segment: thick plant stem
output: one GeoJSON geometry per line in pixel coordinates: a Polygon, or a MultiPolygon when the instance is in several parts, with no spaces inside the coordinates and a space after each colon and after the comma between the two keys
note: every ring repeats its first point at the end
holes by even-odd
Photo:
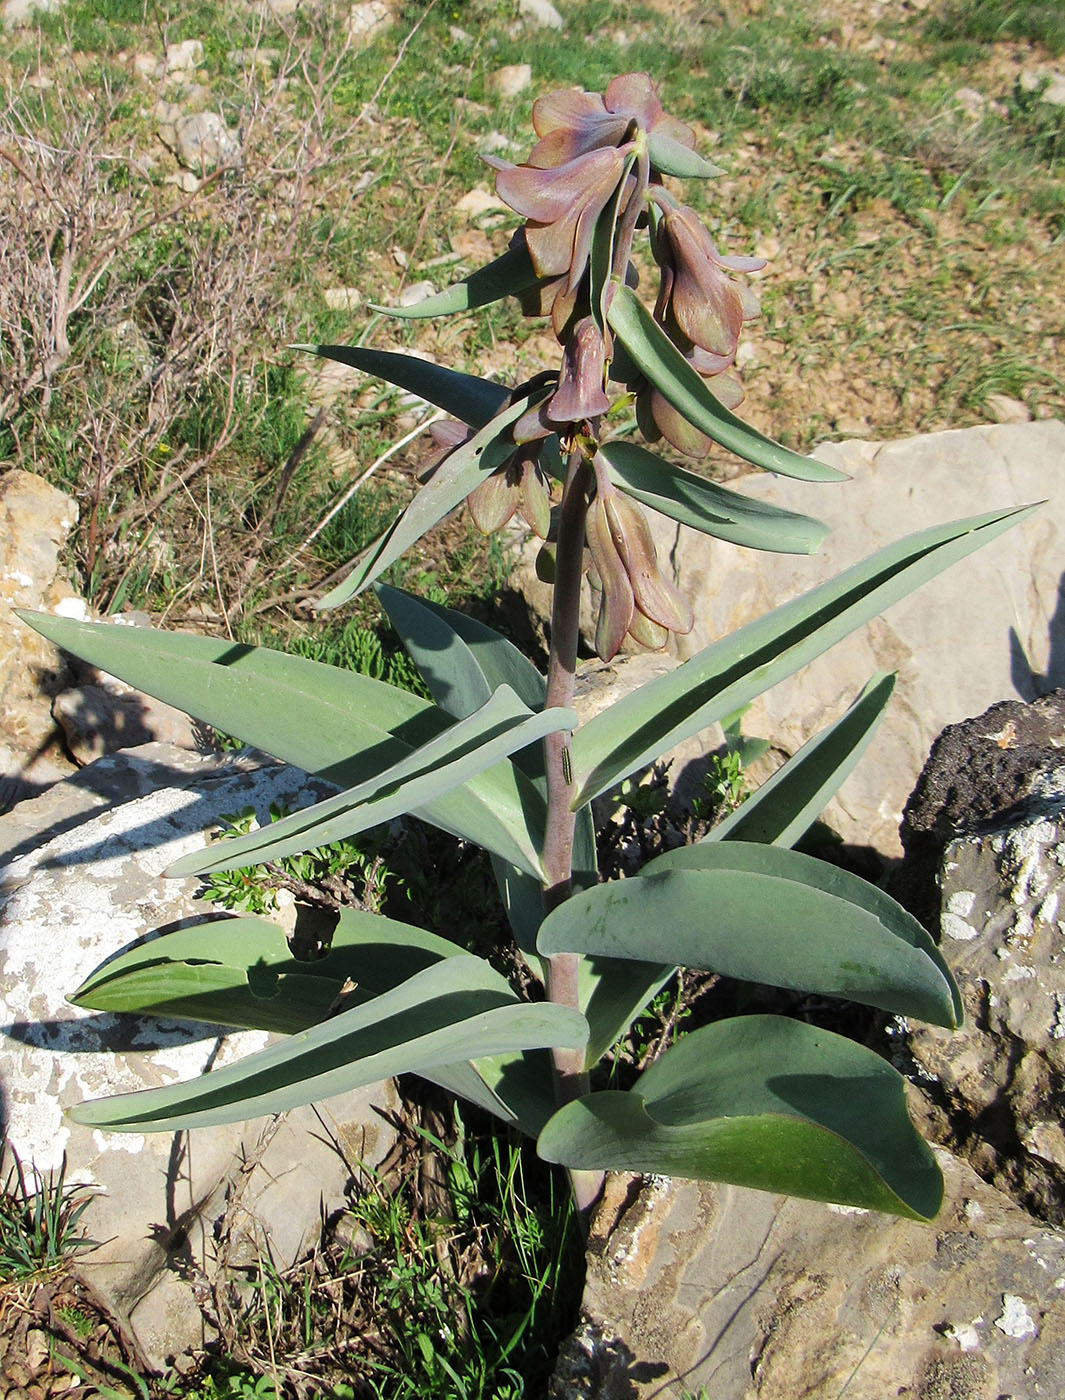
{"type": "MultiPolygon", "coordinates": [[[[575,448],[569,456],[559,523],[546,700],[546,706],[570,706],[574,693],[585,526],[592,473],[583,453],[575,448]]],[[[572,880],[572,852],[576,817],[570,805],[575,791],[568,759],[569,732],[550,735],[545,741],[547,812],[543,858],[545,874],[545,907],[548,912],[570,896],[572,880]]],[[[560,1107],[588,1092],[589,1080],[582,1047],[559,1047],[552,1052],[555,1075],[556,1099],[560,1107]]],[[[550,957],[547,969],[547,996],[550,1001],[579,1010],[578,955],[565,953],[550,957]]],[[[570,1171],[570,1182],[578,1212],[585,1220],[601,1189],[602,1173],[570,1171]]]]}

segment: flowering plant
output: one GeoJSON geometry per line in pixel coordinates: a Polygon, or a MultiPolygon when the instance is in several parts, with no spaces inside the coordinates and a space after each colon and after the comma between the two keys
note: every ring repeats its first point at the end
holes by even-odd
{"type": "Polygon", "coordinates": [[[426,681],[431,702],[349,671],[223,640],[36,617],[33,624],[60,646],[338,786],[337,794],[267,827],[180,859],[169,874],[196,875],[282,858],[410,813],[488,851],[532,996],[450,938],[370,913],[345,910],[322,960],[296,961],[276,927],[251,918],[163,935],[104,963],[73,996],[80,1006],[160,1012],[282,1032],[269,1048],[196,1081],[80,1105],[77,1120],[111,1130],[174,1129],[274,1112],[407,1070],[426,1075],[534,1137],[541,1156],[568,1168],[578,1205],[590,1207],[609,1168],[698,1176],[929,1219],[942,1199],[939,1169],[907,1118],[902,1077],[872,1050],[786,1015],[741,1015],[698,1028],[667,1050],[626,1091],[601,1086],[596,1065],[681,965],[841,998],[952,1027],[962,1020],[958,990],[934,941],[899,905],[855,876],[792,849],[857,760],[887,702],[894,678],[875,676],[853,704],[701,842],[659,855],[631,878],[599,882],[590,803],[684,739],[729,715],[930,577],[1014,524],[1025,511],[1001,511],[922,530],[724,638],[582,725],[572,709],[583,575],[597,575],[600,599],[594,646],[607,659],[626,644],[655,648],[692,627],[692,609],[658,561],[645,507],[718,538],[756,549],[811,553],[825,535],[817,520],[743,497],[632,441],[634,432],[696,458],[716,443],[763,469],[826,484],[841,474],[769,440],[733,414],[742,392],[733,372],[739,335],[758,305],[744,279],[762,260],[724,254],[667,181],[715,176],[688,126],[667,115],[648,76],[629,73],[600,93],[554,92],[533,106],[537,142],[523,165],[495,161],[499,194],[524,221],[502,257],[398,317],[464,313],[512,294],[528,315],[549,316],[561,349],[557,365],[513,388],[393,352],[336,346],[308,348],[420,394],[455,417],[436,431],[441,457],[410,503],[320,607],[336,607],[371,584],[426,681]],[[546,676],[490,627],[382,583],[387,568],[464,500],[482,529],[497,529],[518,511],[539,537],[554,591],[546,676]],[[645,304],[634,262],[651,262],[657,284],[645,304]]]}

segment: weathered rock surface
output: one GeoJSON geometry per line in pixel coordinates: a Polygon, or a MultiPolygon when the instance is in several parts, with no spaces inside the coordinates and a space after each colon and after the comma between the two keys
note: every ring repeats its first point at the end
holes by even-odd
{"type": "Polygon", "coordinates": [[[218,1222],[228,1250],[267,1250],[276,1263],[289,1262],[316,1240],[322,1212],[341,1203],[352,1163],[378,1163],[393,1138],[375,1107],[393,1102],[391,1085],[381,1085],[273,1119],[176,1134],[115,1134],[84,1128],[65,1119],[63,1110],[85,1099],[196,1076],[264,1045],[267,1037],[257,1033],[220,1035],[217,1027],[147,1018],[123,1018],[80,1011],[63,1000],[101,960],[156,929],[202,920],[209,907],[193,901],[196,881],[165,881],[161,872],[180,855],[204,843],[204,831],[225,815],[253,805],[265,821],[270,802],[299,806],[320,794],[303,773],[282,765],[240,758],[221,763],[160,744],[101,760],[0,819],[0,860],[4,865],[0,930],[0,1066],[3,1126],[9,1144],[41,1173],[56,1169],[66,1156],[68,1181],[90,1183],[97,1192],[83,1221],[91,1238],[104,1242],[80,1263],[156,1363],[199,1341],[203,1323],[193,1286],[197,1274],[212,1275],[218,1222]]]}
{"type": "Polygon", "coordinates": [[[1065,1394],[1065,1236],[1040,1226],[963,1163],[940,1151],[947,1192],[942,1214],[931,1226],[733,1187],[651,1177],[632,1200],[631,1178],[616,1178],[593,1227],[581,1326],[563,1351],[550,1394],[555,1400],[641,1400],[704,1392],[715,1400],[860,1400],[905,1396],[913,1400],[1032,1400],[1065,1394]]]}
{"type": "Polygon", "coordinates": [[[68,669],[59,652],[14,615],[12,608],[84,611],[84,606],[58,573],[59,554],[79,516],[75,501],[36,475],[13,468],[0,476],[0,809],[72,772],[73,765],[62,751],[61,738],[49,709],[51,697],[68,681],[68,669]]]}
{"type": "Polygon", "coordinates": [[[1061,1115],[1065,1096],[1065,720],[1065,692],[1058,691],[1030,705],[1000,703],[969,723],[952,727],[937,741],[907,811],[904,838],[916,883],[902,892],[920,914],[928,911],[929,866],[939,855],[937,918],[944,953],[962,990],[968,1020],[963,1032],[952,1035],[924,1025],[912,1031],[908,1043],[937,1103],[936,1134],[982,1173],[1045,1219],[1065,1224],[1065,1135],[1061,1115]]]}

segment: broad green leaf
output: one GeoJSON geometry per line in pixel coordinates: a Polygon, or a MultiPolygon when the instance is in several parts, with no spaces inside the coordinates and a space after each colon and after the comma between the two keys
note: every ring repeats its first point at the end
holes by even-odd
{"type": "MultiPolygon", "coordinates": [[[[444,731],[451,721],[440,708],[397,688],[350,671],[267,649],[189,634],[106,624],[86,623],[45,614],[22,613],[22,619],[56,645],[226,733],[234,735],[337,786],[346,787],[368,780],[444,731]]],[[[539,874],[544,804],[535,786],[508,761],[429,803],[413,814],[497,854],[532,875],[539,874]]]]}
{"type": "Polygon", "coordinates": [[[685,146],[664,132],[651,130],[647,134],[647,148],[651,163],[661,173],[680,178],[712,178],[724,173],[721,169],[692,149],[685,146]]]}
{"type": "Polygon", "coordinates": [[[548,1003],[531,1004],[517,1001],[503,980],[483,959],[460,955],[443,959],[365,1005],[348,1010],[231,1065],[192,1081],[86,1103],[71,1110],[74,1121],[112,1131],[166,1131],[231,1122],[281,1112],[404,1072],[427,1072],[465,1056],[489,1056],[532,1048],[583,1045],[588,1030],[580,1013],[548,1003]]]}
{"type": "Polygon", "coordinates": [[[713,842],[728,839],[791,847],[803,836],[860,760],[885,712],[895,685],[895,674],[883,673],[874,676],[842,717],[809,740],[736,810],[715,825],[703,840],[713,842]]]}
{"type": "Polygon", "coordinates": [[[671,518],[711,536],[742,546],[782,553],[816,553],[829,529],[814,519],[734,492],[667,462],[637,444],[616,440],[603,444],[599,452],[608,464],[611,478],[633,498],[671,518]]]}
{"type": "Polygon", "coordinates": [[[366,587],[463,501],[488,473],[512,455],[516,448],[507,431],[538,394],[542,396],[545,391],[541,389],[502,410],[466,442],[454,449],[439,465],[428,482],[421,487],[410,503],[385,532],[368,549],[345,580],[318,601],[316,610],[327,611],[339,606],[366,587]]]}
{"type": "Polygon", "coordinates": [[[342,363],[418,395],[463,422],[478,429],[485,426],[505,405],[510,395],[506,386],[474,376],[445,368],[413,356],[364,348],[335,345],[298,345],[291,348],[306,350],[321,357],[342,363]]]}
{"type": "Polygon", "coordinates": [[[421,319],[473,310],[492,303],[510,295],[518,295],[536,286],[540,280],[533,269],[527,248],[523,240],[494,261],[451,286],[409,307],[389,307],[372,305],[372,309],[394,318],[421,319]]]}
{"type": "Polygon", "coordinates": [[[677,410],[714,441],[748,461],[767,470],[814,483],[847,480],[846,473],[790,451],[749,426],[724,407],[639,300],[633,289],[619,285],[609,307],[608,321],[635,365],[677,410]]]}
{"type": "Polygon", "coordinates": [[[613,957],[593,956],[582,958],[579,966],[580,988],[580,1007],[589,1025],[589,1038],[586,1050],[586,1067],[591,1069],[645,1008],[675,972],[677,967],[656,962],[613,957]]]}
{"type": "Polygon", "coordinates": [[[575,805],[584,803],[790,675],[857,628],[949,566],[1017,524],[1038,507],[1030,506],[993,512],[925,530],[901,540],[708,647],[671,672],[653,680],[584,724],[574,735],[570,752],[578,791],[575,805]]]}
{"type": "Polygon", "coordinates": [[[304,1030],[325,1018],[345,985],[345,1005],[360,1005],[445,957],[464,954],[463,948],[424,930],[385,917],[351,909],[343,909],[326,955],[310,961],[295,959],[282,929],[271,920],[249,917],[215,919],[156,937],[108,960],[96,968],[69,999],[73,1004],[96,1010],[185,1018],[288,1034],[304,1030]]]}
{"type": "Polygon", "coordinates": [[[419,810],[443,794],[461,786],[525,745],[539,741],[546,734],[575,726],[575,713],[558,707],[532,715],[509,687],[503,686],[477,711],[374,777],[248,835],[216,842],[204,851],[196,851],[174,863],[168,873],[177,876],[227,870],[251,863],[277,861],[315,846],[333,843],[398,816],[419,810]]]}
{"type": "Polygon", "coordinates": [[[566,1105],[551,1119],[538,1139],[539,1156],[572,1169],[632,1171],[711,1180],[880,1211],[918,1220],[932,1220],[942,1201],[942,1179],[932,1153],[907,1118],[904,1081],[893,1067],[870,1050],[831,1033],[782,1017],[754,1015],[716,1023],[685,1036],[643,1074],[632,1092],[598,1092],[566,1105]]]}
{"type": "Polygon", "coordinates": [[[655,859],[638,877],[602,884],[572,897],[546,917],[537,940],[540,954],[571,953],[646,961],[649,954],[675,965],[704,969],[743,980],[836,996],[953,1028],[964,1019],[960,997],[940,952],[922,926],[887,894],[848,872],[783,847],[733,841],[680,848],[655,859]]]}

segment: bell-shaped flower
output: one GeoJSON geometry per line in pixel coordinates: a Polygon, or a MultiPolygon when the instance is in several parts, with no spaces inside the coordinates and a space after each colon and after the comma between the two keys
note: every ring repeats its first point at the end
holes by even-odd
{"type": "Polygon", "coordinates": [[[696,136],[690,127],[665,113],[653,83],[647,73],[632,73],[614,78],[603,95],[576,90],[560,90],[538,99],[532,107],[533,124],[539,138],[529,157],[528,164],[542,169],[562,165],[589,151],[620,144],[629,137],[634,127],[653,137],[651,163],[654,174],[654,145],[671,143],[689,150],[694,150],[696,136]]]}
{"type": "Polygon", "coordinates": [[[690,207],[674,205],[671,199],[665,206],[656,253],[663,271],[663,283],[655,318],[662,320],[670,313],[682,333],[692,343],[710,354],[732,360],[736,351],[743,321],[758,313],[748,289],[733,279],[729,273],[758,271],[765,266],[765,260],[757,257],[733,257],[720,254],[698,215],[690,207]]]}
{"type": "MultiPolygon", "coordinates": [[[[485,534],[492,534],[507,524],[517,511],[540,539],[546,539],[550,526],[550,488],[548,479],[536,461],[541,439],[548,434],[546,429],[536,435],[537,441],[516,444],[514,453],[480,482],[467,497],[466,503],[476,526],[485,534]]],[[[472,436],[472,428],[453,419],[443,419],[430,424],[429,431],[437,450],[419,473],[421,482],[427,481],[450,453],[472,436]]]]}
{"type": "Polygon", "coordinates": [[[590,556],[602,586],[596,632],[596,651],[603,661],[612,659],[627,636],[641,646],[656,648],[664,645],[669,632],[687,633],[694,624],[691,606],[672,582],[660,571],[656,550],[647,520],[639,506],[611,483],[601,458],[595,459],[596,493],[589,507],[586,535],[590,556]]]}
{"type": "Polygon", "coordinates": [[[513,166],[492,157],[486,158],[497,170],[497,191],[507,204],[526,219],[525,237],[534,269],[538,277],[565,278],[565,289],[574,292],[587,266],[597,219],[616,192],[631,145],[590,151],[554,168],[546,169],[529,165],[513,166]]]}
{"type": "Polygon", "coordinates": [[[611,403],[604,389],[607,351],[603,332],[591,316],[585,316],[572,330],[565,343],[562,368],[557,389],[546,405],[546,416],[554,424],[567,424],[595,418],[607,412],[611,403]]]}

